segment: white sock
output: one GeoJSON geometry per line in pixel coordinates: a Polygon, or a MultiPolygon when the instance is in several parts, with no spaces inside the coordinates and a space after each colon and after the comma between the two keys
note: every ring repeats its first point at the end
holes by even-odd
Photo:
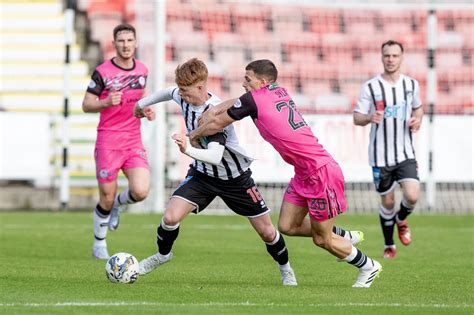
{"type": "Polygon", "coordinates": [[[357,253],[357,248],[353,246],[352,247],[351,252],[347,257],[343,258],[344,261],[349,262],[351,261],[356,257],[357,253]]]}
{"type": "Polygon", "coordinates": [[[287,271],[291,270],[291,267],[289,262],[283,265],[280,265],[278,264],[280,270],[283,271],[287,271]]]}
{"type": "Polygon", "coordinates": [[[93,216],[94,236],[94,246],[105,247],[107,246],[106,241],[106,237],[108,228],[108,224],[110,216],[110,215],[105,216],[102,214],[98,212],[97,208],[95,208],[93,212],[93,216]]]}
{"type": "Polygon", "coordinates": [[[163,255],[158,252],[157,255],[157,256],[160,261],[164,261],[169,259],[171,255],[171,252],[165,255],[163,255]]]}
{"type": "Polygon", "coordinates": [[[127,188],[122,192],[116,195],[114,203],[114,207],[115,207],[127,204],[132,204],[137,203],[131,197],[131,195],[129,189],[127,188]]]}

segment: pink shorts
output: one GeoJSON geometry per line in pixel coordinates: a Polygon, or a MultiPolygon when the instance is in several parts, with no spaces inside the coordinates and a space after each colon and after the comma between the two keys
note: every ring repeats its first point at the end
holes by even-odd
{"type": "Polygon", "coordinates": [[[320,168],[312,175],[302,180],[296,177],[292,178],[288,186],[284,196],[284,200],[290,203],[300,206],[308,208],[309,214],[311,219],[320,222],[333,218],[346,211],[346,202],[344,194],[344,179],[342,171],[337,163],[333,161],[320,168]]]}
{"type": "Polygon", "coordinates": [[[125,150],[113,150],[97,148],[95,150],[96,172],[96,176],[99,183],[106,183],[116,181],[120,168],[123,171],[133,168],[142,168],[149,169],[146,150],[143,148],[136,148],[125,150]]]}

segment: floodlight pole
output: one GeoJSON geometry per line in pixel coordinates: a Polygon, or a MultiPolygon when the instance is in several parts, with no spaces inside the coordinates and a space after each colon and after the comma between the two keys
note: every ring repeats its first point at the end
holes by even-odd
{"type": "MultiPolygon", "coordinates": [[[[151,170],[152,186],[151,190],[152,206],[152,212],[164,212],[165,204],[165,174],[166,140],[167,135],[166,128],[166,114],[164,104],[155,105],[156,119],[152,140],[153,165],[151,165],[151,170]]],[[[154,12],[155,30],[154,46],[155,50],[153,68],[153,78],[154,76],[153,87],[154,91],[164,88],[165,76],[165,53],[166,43],[165,38],[166,16],[166,0],[155,0],[154,12]]]]}
{"type": "Polygon", "coordinates": [[[426,183],[426,195],[428,207],[431,211],[435,206],[436,182],[434,175],[434,169],[433,138],[433,131],[434,117],[437,88],[436,61],[435,63],[437,23],[436,11],[430,8],[427,23],[427,36],[428,34],[427,43],[428,43],[427,52],[428,69],[427,76],[427,90],[428,114],[429,119],[427,128],[428,154],[428,175],[426,183]]]}
{"type": "Polygon", "coordinates": [[[63,71],[63,95],[64,103],[63,110],[62,133],[62,162],[60,182],[60,208],[64,210],[69,207],[70,188],[70,178],[68,160],[68,151],[70,142],[69,135],[69,106],[71,90],[71,83],[70,56],[71,50],[70,48],[73,43],[74,19],[74,15],[73,0],[66,0],[66,8],[64,14],[64,19],[65,35],[64,39],[65,49],[65,55],[63,71]]]}

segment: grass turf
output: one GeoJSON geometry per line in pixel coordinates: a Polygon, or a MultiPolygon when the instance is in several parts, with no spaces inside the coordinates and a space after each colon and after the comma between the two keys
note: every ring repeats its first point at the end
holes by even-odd
{"type": "MultiPolygon", "coordinates": [[[[196,314],[387,314],[474,314],[473,282],[474,268],[474,216],[411,216],[410,221],[414,242],[406,248],[397,241],[398,257],[391,261],[382,259],[383,242],[377,215],[341,216],[338,220],[338,225],[347,229],[359,229],[364,231],[366,240],[358,248],[382,263],[383,272],[370,289],[351,289],[358,271],[345,263],[336,263],[334,257],[314,246],[309,238],[285,237],[291,262],[298,279],[299,287],[283,287],[280,282],[278,268],[266,251],[265,247],[244,217],[192,215],[183,222],[173,250],[175,256],[172,262],[145,276],[132,285],[111,284],[106,278],[104,270],[105,262],[91,259],[92,231],[92,213],[81,213],[0,212],[0,303],[0,314],[196,314]]],[[[129,251],[140,260],[156,251],[156,228],[161,219],[161,215],[134,215],[124,213],[122,217],[120,230],[108,234],[109,252],[129,251]]]]}

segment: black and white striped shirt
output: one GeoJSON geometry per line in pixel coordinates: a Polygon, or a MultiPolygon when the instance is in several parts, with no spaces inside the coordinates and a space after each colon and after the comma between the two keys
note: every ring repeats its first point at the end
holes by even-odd
{"type": "MultiPolygon", "coordinates": [[[[253,160],[239,144],[233,125],[231,124],[225,128],[223,134],[206,137],[200,141],[201,148],[205,149],[209,140],[216,141],[225,146],[223,156],[221,161],[218,165],[214,165],[196,160],[193,161],[192,167],[201,172],[209,176],[226,180],[232,179],[237,177],[246,171],[249,167],[253,160]]],[[[210,107],[223,103],[216,95],[208,92],[210,97],[204,105],[196,106],[186,102],[179,96],[179,87],[170,89],[172,99],[181,106],[182,112],[184,118],[187,131],[189,133],[198,127],[198,120],[202,113],[210,107]]]]}
{"type": "Polygon", "coordinates": [[[372,123],[370,134],[369,153],[369,161],[371,166],[379,167],[392,166],[396,165],[408,159],[415,159],[415,153],[413,143],[412,133],[408,125],[413,109],[417,109],[421,106],[419,82],[414,79],[405,75],[401,75],[397,83],[393,85],[383,79],[381,74],[364,83],[356,106],[354,111],[363,114],[373,113],[376,109],[384,111],[383,121],[379,124],[372,123]]]}

